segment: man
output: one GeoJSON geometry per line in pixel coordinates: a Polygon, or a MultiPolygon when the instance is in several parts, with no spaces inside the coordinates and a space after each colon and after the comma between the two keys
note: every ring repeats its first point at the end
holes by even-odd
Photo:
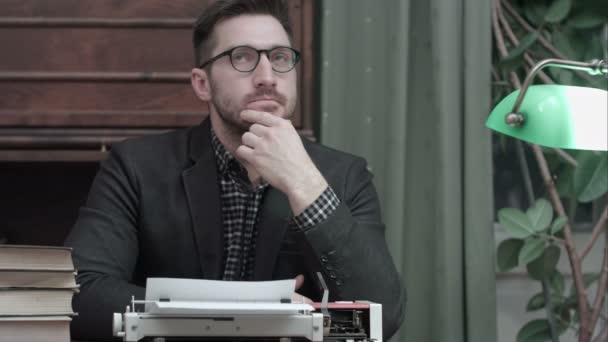
{"type": "Polygon", "coordinates": [[[123,312],[131,297],[144,298],[146,277],[164,277],[239,280],[263,280],[296,278],[299,293],[313,300],[321,299],[314,273],[321,271],[330,289],[330,300],[369,300],[383,304],[383,326],[385,339],[395,333],[403,318],[405,297],[399,278],[387,248],[377,195],[363,159],[300,139],[289,119],[294,111],[296,100],[296,65],[300,53],[291,47],[291,31],[284,3],[274,0],[221,0],[212,4],[195,24],[193,41],[197,66],[191,72],[192,87],[199,98],[209,103],[210,115],[200,126],[152,137],[131,140],[114,145],[108,159],[103,162],[90,191],[89,198],[65,244],[73,247],[81,292],[74,298],[74,308],[79,314],[72,323],[74,338],[110,339],[112,312],[123,312]]]}

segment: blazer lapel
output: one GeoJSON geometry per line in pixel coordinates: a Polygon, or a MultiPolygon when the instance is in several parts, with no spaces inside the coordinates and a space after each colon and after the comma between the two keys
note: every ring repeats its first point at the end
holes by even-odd
{"type": "Polygon", "coordinates": [[[281,192],[273,187],[269,187],[264,197],[259,216],[254,270],[254,280],[258,281],[271,279],[272,274],[285,232],[292,217],[292,213],[285,195],[281,192]]]}
{"type": "Polygon", "coordinates": [[[215,160],[210,141],[210,120],[206,119],[200,126],[193,128],[190,138],[189,146],[190,156],[194,164],[182,172],[182,178],[190,210],[193,230],[203,276],[207,279],[220,279],[223,261],[223,245],[222,226],[219,189],[215,160]]]}

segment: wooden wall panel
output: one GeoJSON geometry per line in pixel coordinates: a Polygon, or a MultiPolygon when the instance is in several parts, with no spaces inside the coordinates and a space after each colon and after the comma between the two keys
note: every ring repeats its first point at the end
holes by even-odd
{"type": "Polygon", "coordinates": [[[123,18],[146,17],[172,17],[193,18],[197,17],[210,1],[206,0],[2,0],[2,16],[9,17],[104,17],[123,18]]]}
{"type": "MultiPolygon", "coordinates": [[[[129,0],[58,0],[51,2],[43,0],[1,0],[2,10],[0,17],[0,46],[4,47],[0,61],[0,129],[39,124],[65,128],[66,141],[70,141],[71,127],[113,127],[117,130],[144,127],[154,119],[144,119],[148,113],[168,124],[166,129],[194,125],[207,115],[207,106],[195,97],[189,85],[189,72],[193,65],[193,55],[191,43],[191,26],[198,14],[209,1],[186,0],[176,1],[129,0]]],[[[292,0],[287,3],[294,30],[294,46],[304,52],[302,61],[297,67],[299,100],[293,120],[295,126],[305,135],[312,136],[313,80],[312,52],[303,50],[312,48],[312,0],[292,0]]],[[[15,148],[14,142],[3,147],[2,142],[10,141],[5,130],[4,139],[0,141],[0,151],[15,148]]],[[[164,128],[159,124],[152,124],[158,128],[164,128]]],[[[25,149],[35,146],[21,146],[25,149]]]]}
{"type": "Polygon", "coordinates": [[[6,82],[0,84],[0,94],[11,94],[11,97],[0,97],[0,108],[11,109],[24,109],[42,111],[54,109],[65,109],[69,110],[84,109],[110,109],[114,110],[145,109],[151,110],[158,109],[170,111],[201,111],[203,104],[195,96],[189,84],[175,83],[143,83],[139,84],[118,82],[114,83],[54,82],[50,83],[36,82],[6,82]]]}
{"type": "Polygon", "coordinates": [[[191,44],[191,28],[178,29],[149,28],[145,29],[115,28],[29,28],[0,28],[0,40],[4,50],[0,58],[0,66],[3,71],[52,71],[56,72],[67,71],[98,71],[117,72],[140,71],[173,72],[177,71],[188,72],[193,65],[193,56],[191,44]]]}
{"type": "Polygon", "coordinates": [[[64,110],[59,111],[21,110],[17,111],[13,110],[0,110],[0,126],[33,127],[38,127],[33,129],[41,130],[41,127],[65,127],[84,128],[92,126],[104,128],[107,127],[127,127],[140,128],[151,127],[162,128],[181,127],[199,123],[203,118],[203,114],[197,111],[180,111],[124,110],[64,110]]]}

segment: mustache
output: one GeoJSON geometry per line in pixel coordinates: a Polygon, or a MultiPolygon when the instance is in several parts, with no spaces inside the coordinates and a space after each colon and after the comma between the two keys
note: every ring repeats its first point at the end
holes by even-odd
{"type": "Polygon", "coordinates": [[[262,88],[251,94],[246,95],[244,99],[245,103],[248,103],[256,100],[265,99],[270,99],[284,105],[287,101],[287,97],[281,94],[272,88],[262,88]]]}

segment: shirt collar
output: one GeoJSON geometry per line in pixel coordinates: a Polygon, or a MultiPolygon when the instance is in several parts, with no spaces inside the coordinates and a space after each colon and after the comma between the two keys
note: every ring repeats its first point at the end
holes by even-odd
{"type": "Polygon", "coordinates": [[[218,173],[222,175],[226,173],[231,163],[236,163],[240,165],[232,155],[225,147],[220,141],[212,128],[211,130],[211,142],[212,146],[216,159],[216,164],[218,169],[218,173]]]}

